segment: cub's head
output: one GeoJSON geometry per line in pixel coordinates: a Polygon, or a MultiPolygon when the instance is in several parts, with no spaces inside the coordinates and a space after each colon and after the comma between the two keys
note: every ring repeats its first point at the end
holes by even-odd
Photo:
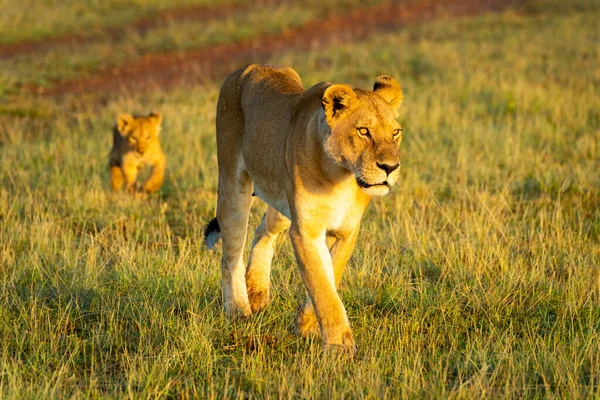
{"type": "Polygon", "coordinates": [[[160,125],[162,121],[162,116],[158,113],[152,112],[148,117],[135,117],[127,113],[120,115],[117,120],[117,130],[128,142],[130,147],[134,150],[142,154],[146,152],[150,143],[158,138],[160,131],[160,125]]]}
{"type": "Polygon", "coordinates": [[[338,165],[352,172],[358,185],[369,195],[385,195],[389,193],[391,186],[398,180],[400,167],[398,152],[402,137],[402,128],[396,120],[396,112],[402,100],[402,91],[396,80],[388,76],[379,76],[376,80],[373,91],[354,89],[342,84],[335,84],[328,87],[323,94],[322,101],[325,121],[330,131],[326,136],[324,146],[326,151],[338,165]]]}

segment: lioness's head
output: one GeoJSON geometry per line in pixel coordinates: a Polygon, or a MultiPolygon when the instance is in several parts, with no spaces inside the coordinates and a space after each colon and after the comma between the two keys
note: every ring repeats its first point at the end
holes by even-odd
{"type": "Polygon", "coordinates": [[[158,113],[153,112],[147,117],[135,117],[127,113],[120,115],[117,120],[117,129],[120,134],[127,139],[130,147],[134,150],[142,154],[145,153],[150,143],[158,137],[160,132],[160,125],[162,121],[162,116],[158,113]]]}
{"type": "Polygon", "coordinates": [[[402,128],[396,120],[396,112],[402,100],[402,91],[396,80],[388,76],[379,76],[376,80],[373,91],[354,89],[342,84],[333,84],[326,89],[322,98],[324,118],[329,130],[324,142],[325,150],[337,164],[352,172],[359,186],[370,195],[386,195],[399,176],[400,166],[398,152],[402,137],[402,128]]]}

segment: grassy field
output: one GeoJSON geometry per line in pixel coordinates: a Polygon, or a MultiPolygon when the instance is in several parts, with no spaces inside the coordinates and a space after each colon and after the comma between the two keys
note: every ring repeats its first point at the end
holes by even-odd
{"type": "MultiPolygon", "coordinates": [[[[399,119],[403,126],[402,178],[390,196],[373,200],[365,217],[358,243],[340,288],[360,351],[353,359],[323,352],[320,341],[294,337],[291,323],[304,291],[288,238],[281,238],[274,263],[272,302],[265,312],[245,321],[229,321],[224,317],[220,296],[220,251],[208,252],[201,241],[204,224],[214,215],[217,181],[214,123],[219,81],[196,87],[125,94],[100,101],[95,95],[37,98],[15,90],[0,97],[0,398],[128,397],[257,398],[463,398],[500,397],[599,398],[600,392],[600,53],[599,2],[574,1],[566,3],[533,2],[498,14],[450,19],[410,25],[398,31],[307,53],[286,52],[272,56],[270,63],[294,65],[308,87],[324,79],[370,89],[377,74],[388,73],[401,81],[405,99],[399,119]],[[145,112],[153,109],[164,113],[163,146],[169,160],[167,178],[159,194],[142,201],[108,193],[107,159],[115,117],[122,111],[145,112]]],[[[266,206],[256,201],[249,229],[256,227],[266,206]]],[[[33,37],[44,27],[20,34],[19,38],[33,37]]],[[[2,71],[3,76],[22,73],[12,66],[2,71]]],[[[24,79],[37,80],[34,69],[24,79]]]]}

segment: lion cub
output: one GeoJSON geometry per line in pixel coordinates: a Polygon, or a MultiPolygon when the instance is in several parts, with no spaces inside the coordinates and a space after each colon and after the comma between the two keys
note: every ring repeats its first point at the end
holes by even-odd
{"type": "Polygon", "coordinates": [[[111,187],[114,192],[121,189],[124,183],[129,193],[139,192],[150,193],[157,191],[163,184],[166,164],[166,157],[161,148],[159,138],[160,127],[163,117],[158,113],[151,112],[148,117],[139,117],[126,113],[119,116],[113,131],[113,145],[109,157],[109,163],[111,187]],[[136,183],[138,173],[145,165],[152,166],[152,173],[140,188],[136,183]]]}

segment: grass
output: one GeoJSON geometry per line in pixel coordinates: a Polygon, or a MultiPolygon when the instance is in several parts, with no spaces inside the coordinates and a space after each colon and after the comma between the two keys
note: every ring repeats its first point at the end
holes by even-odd
{"type": "MultiPolygon", "coordinates": [[[[271,63],[294,65],[308,86],[324,79],[370,88],[377,74],[388,73],[400,79],[406,97],[399,119],[404,128],[402,180],[390,196],[372,201],[340,290],[359,346],[357,358],[349,359],[322,352],[320,342],[294,337],[290,324],[304,293],[288,239],[282,238],[274,263],[272,301],[267,311],[246,321],[228,321],[222,313],[218,252],[209,252],[202,246],[202,229],[214,212],[217,179],[214,134],[214,111],[219,81],[200,87],[122,96],[99,105],[93,96],[55,99],[15,98],[0,110],[0,398],[125,397],[287,397],[446,398],[515,397],[597,398],[600,394],[600,97],[597,7],[550,13],[538,5],[534,14],[509,11],[496,15],[430,22],[356,43],[300,54],[291,52],[274,56],[271,63]],[[144,112],[156,108],[165,115],[163,139],[169,162],[167,179],[161,193],[143,202],[108,193],[106,162],[113,119],[122,111],[144,112]]],[[[265,206],[257,202],[249,224],[255,228],[265,206]]]]}

